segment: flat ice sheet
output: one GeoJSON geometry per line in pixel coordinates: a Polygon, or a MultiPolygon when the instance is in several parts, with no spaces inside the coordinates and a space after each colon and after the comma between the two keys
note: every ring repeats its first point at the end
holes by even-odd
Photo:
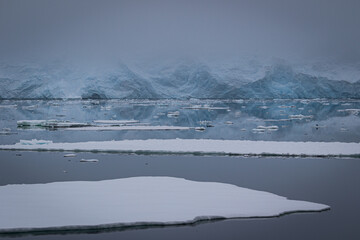
{"type": "Polygon", "coordinates": [[[92,122],[96,123],[109,124],[125,124],[138,123],[141,121],[137,120],[95,120],[92,122]]]}
{"type": "Polygon", "coordinates": [[[38,150],[61,151],[90,151],[109,152],[142,153],[159,154],[163,153],[172,154],[201,154],[205,155],[209,154],[228,155],[236,154],[237,155],[252,155],[301,156],[348,156],[355,157],[360,156],[360,143],[323,142],[288,142],[266,141],[221,140],[201,139],[159,139],[137,140],[107,141],[80,142],[70,143],[55,143],[45,140],[23,140],[13,145],[0,145],[0,150],[38,150]]]}
{"type": "Polygon", "coordinates": [[[191,129],[190,127],[172,126],[145,126],[141,125],[143,126],[100,126],[82,127],[78,127],[68,128],[65,130],[76,131],[132,131],[130,130],[139,131],[149,131],[168,130],[187,130],[191,129]]]}
{"type": "Polygon", "coordinates": [[[329,208],[329,206],[310,202],[291,200],[271,193],[243,188],[229,184],[210,182],[196,182],[179,178],[165,177],[134,177],[129,178],[89,182],[82,181],[70,182],[59,182],[44,184],[6,185],[0,187],[0,232],[16,232],[63,229],[73,229],[104,228],[122,226],[192,223],[204,219],[231,218],[266,217],[277,216],[286,213],[301,211],[321,211],[329,208]]]}

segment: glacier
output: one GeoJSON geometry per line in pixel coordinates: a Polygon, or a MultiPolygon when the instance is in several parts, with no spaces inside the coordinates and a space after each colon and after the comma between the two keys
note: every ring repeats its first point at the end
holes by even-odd
{"type": "Polygon", "coordinates": [[[0,99],[66,99],[70,98],[97,99],[183,99],[191,98],[238,99],[304,99],[327,98],[333,99],[360,98],[360,70],[359,66],[336,68],[331,65],[315,65],[311,67],[307,65],[296,65],[285,62],[268,62],[250,61],[240,62],[236,61],[229,63],[202,61],[183,61],[154,64],[138,64],[121,62],[109,68],[89,69],[61,64],[27,64],[19,65],[0,63],[0,99]]]}

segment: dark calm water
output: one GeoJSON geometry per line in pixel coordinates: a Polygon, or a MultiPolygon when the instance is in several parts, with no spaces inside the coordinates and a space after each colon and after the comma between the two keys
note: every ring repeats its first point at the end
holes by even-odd
{"type": "Polygon", "coordinates": [[[53,233],[49,235],[0,235],[1,239],[142,239],[251,239],[360,239],[359,217],[360,213],[360,193],[359,189],[360,181],[360,161],[356,159],[312,158],[259,158],[225,157],[175,156],[148,156],[113,154],[80,153],[70,160],[63,157],[63,153],[49,152],[23,152],[1,151],[0,170],[0,185],[24,183],[44,183],[56,181],[97,180],[120,178],[138,176],[168,176],[179,177],[199,181],[212,181],[229,183],[248,188],[272,192],[292,199],[305,200],[327,204],[331,206],[331,210],[319,213],[303,213],[287,215],[279,218],[217,221],[188,226],[136,229],[114,229],[108,232],[53,233]],[[96,158],[101,160],[97,163],[79,163],[80,158],[96,158]]]}
{"type": "MultiPolygon", "coordinates": [[[[0,185],[42,183],[61,181],[86,180],[90,181],[138,176],[168,176],[185,178],[191,180],[229,183],[248,188],[267,191],[293,199],[304,200],[331,205],[331,210],[319,213],[293,214],[277,218],[265,219],[230,220],[210,222],[188,226],[134,229],[114,229],[110,231],[92,232],[61,232],[42,235],[0,235],[4,239],[99,239],[288,239],[360,239],[359,217],[360,213],[360,159],[310,158],[247,158],[241,157],[161,156],[79,153],[76,158],[63,158],[64,153],[48,152],[28,152],[0,151],[0,185]],[[97,163],[79,163],[80,158],[95,158],[101,160],[97,163]]],[[[319,141],[360,142],[360,101],[352,100],[271,100],[265,101],[245,100],[197,100],[192,99],[183,101],[167,100],[150,101],[146,100],[62,100],[40,101],[36,100],[0,101],[0,144],[13,144],[22,139],[42,139],[63,142],[161,138],[194,138],[290,141],[319,141]],[[92,124],[94,120],[139,120],[140,124],[195,127],[204,127],[204,131],[199,132],[192,129],[180,131],[84,131],[49,130],[42,128],[18,129],[16,121],[25,120],[55,119],[92,124]],[[276,130],[257,131],[258,126],[277,126],[276,130]],[[176,116],[168,113],[179,111],[176,116]]]]}

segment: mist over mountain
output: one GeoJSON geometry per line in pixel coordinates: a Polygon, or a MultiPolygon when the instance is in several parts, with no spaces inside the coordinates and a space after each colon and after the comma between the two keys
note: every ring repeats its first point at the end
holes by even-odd
{"type": "Polygon", "coordinates": [[[148,1],[112,0],[98,1],[94,0],[62,1],[31,0],[27,1],[11,0],[0,0],[0,99],[15,98],[210,98],[358,98],[360,73],[360,30],[360,16],[357,11],[360,7],[360,2],[355,0],[342,1],[338,0],[317,1],[275,0],[262,1],[244,0],[175,1],[155,0],[148,1]]]}

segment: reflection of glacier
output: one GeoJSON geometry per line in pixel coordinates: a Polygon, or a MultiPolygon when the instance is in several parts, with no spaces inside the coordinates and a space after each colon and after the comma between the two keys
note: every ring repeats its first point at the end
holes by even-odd
{"type": "Polygon", "coordinates": [[[6,100],[0,101],[0,130],[7,134],[15,133],[0,139],[2,143],[16,142],[20,139],[48,139],[64,142],[96,140],[107,140],[163,138],[198,138],[221,139],[256,140],[289,141],[323,141],[360,142],[360,115],[355,109],[360,110],[360,102],[356,100],[256,100],[192,100],[63,100],[49,101],[27,100],[6,100]],[[100,120],[114,121],[137,120],[149,127],[158,126],[169,126],[193,128],[204,127],[205,131],[196,131],[192,129],[184,131],[105,131],[100,134],[96,131],[66,131],[62,128],[58,128],[57,131],[36,130],[17,128],[17,120],[38,120],[42,119],[46,120],[53,119],[81,123],[93,123],[100,120]],[[175,116],[168,114],[178,112],[175,116]]]}
{"type": "Polygon", "coordinates": [[[111,69],[93,70],[79,70],[69,67],[54,65],[46,65],[42,67],[26,65],[22,66],[0,65],[0,98],[6,99],[11,98],[49,99],[54,98],[85,98],[100,99],[113,98],[150,99],[173,98],[245,98],[270,99],[277,98],[294,99],[303,98],[307,99],[318,98],[360,98],[360,80],[342,81],[342,76],[316,73],[305,68],[290,67],[283,64],[276,64],[269,68],[264,65],[238,66],[233,64],[225,67],[197,62],[181,62],[155,67],[126,65],[122,63],[111,69]]]}

